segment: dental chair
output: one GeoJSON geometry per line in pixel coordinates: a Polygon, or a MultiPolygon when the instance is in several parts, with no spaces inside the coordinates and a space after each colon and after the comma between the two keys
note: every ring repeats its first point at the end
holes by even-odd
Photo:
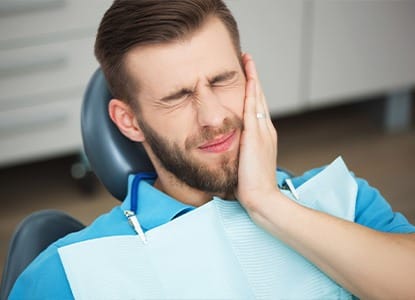
{"type": "MultiPolygon", "coordinates": [[[[84,96],[81,114],[81,124],[83,143],[86,156],[92,170],[112,195],[121,201],[125,198],[127,191],[127,179],[129,174],[133,173],[153,171],[153,167],[141,144],[132,142],[122,135],[109,117],[107,111],[109,100],[112,98],[101,70],[99,68],[91,78],[84,96]]],[[[0,300],[6,300],[17,278],[21,273],[32,261],[35,257],[52,243],[70,233],[80,230],[85,227],[81,222],[63,212],[54,210],[43,210],[32,214],[25,218],[18,226],[11,238],[3,272],[0,290],[0,300]]]]}
{"type": "Polygon", "coordinates": [[[25,218],[17,227],[11,239],[4,267],[3,272],[0,290],[0,300],[6,300],[15,281],[24,269],[32,262],[35,257],[52,243],[62,237],[72,232],[80,230],[85,227],[82,223],[65,213],[57,210],[44,210],[35,212],[25,218]]]}

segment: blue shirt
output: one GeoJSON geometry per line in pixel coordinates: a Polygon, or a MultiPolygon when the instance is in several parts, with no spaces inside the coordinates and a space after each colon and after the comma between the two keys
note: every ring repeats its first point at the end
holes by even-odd
{"type": "MultiPolygon", "coordinates": [[[[59,257],[58,248],[70,244],[91,239],[117,235],[132,235],[136,233],[129,224],[127,219],[124,215],[123,211],[131,208],[132,201],[136,200],[131,197],[133,176],[129,177],[129,192],[123,203],[97,219],[89,226],[79,232],[73,233],[54,243],[38,256],[22,274],[16,282],[9,299],[73,299],[72,293],[59,257]]],[[[377,190],[373,188],[364,180],[356,179],[358,186],[358,193],[356,201],[355,222],[377,230],[387,232],[406,233],[415,232],[415,227],[410,224],[402,214],[393,212],[390,206],[377,190]]],[[[155,189],[150,183],[141,180],[139,184],[137,208],[137,216],[144,230],[148,230],[168,222],[174,218],[194,208],[184,204],[155,189]]],[[[292,179],[296,188],[322,170],[320,168],[309,171],[298,177],[292,179]]],[[[278,184],[281,186],[289,175],[281,171],[277,171],[278,184]]]]}

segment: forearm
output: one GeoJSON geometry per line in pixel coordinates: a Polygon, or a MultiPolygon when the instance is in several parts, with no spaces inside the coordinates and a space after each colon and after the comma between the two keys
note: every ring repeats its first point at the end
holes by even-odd
{"type": "Polygon", "coordinates": [[[390,234],[378,232],[363,226],[334,217],[299,205],[276,191],[273,195],[263,198],[260,204],[255,203],[245,204],[248,211],[254,221],[306,257],[334,280],[359,297],[364,298],[406,299],[415,296],[415,291],[413,280],[415,276],[415,235],[390,234]]]}

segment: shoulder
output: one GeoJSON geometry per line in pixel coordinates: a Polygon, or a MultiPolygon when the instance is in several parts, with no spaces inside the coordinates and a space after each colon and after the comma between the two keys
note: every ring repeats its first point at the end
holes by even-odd
{"type": "Polygon", "coordinates": [[[64,270],[61,264],[56,245],[51,245],[29,265],[17,279],[11,292],[9,299],[72,299],[72,293],[66,278],[64,270]]]}
{"type": "Polygon", "coordinates": [[[10,294],[10,299],[73,299],[72,294],[59,254],[58,249],[64,246],[92,239],[115,235],[123,235],[134,234],[126,219],[123,215],[121,208],[117,206],[110,212],[99,217],[90,225],[78,232],[72,233],[59,240],[51,245],[38,256],[18,278],[10,294]]]}
{"type": "Polygon", "coordinates": [[[360,178],[356,178],[358,186],[358,192],[356,206],[356,222],[374,229],[386,232],[401,233],[415,233],[415,226],[409,223],[403,214],[399,212],[395,212],[389,203],[382,195],[379,190],[373,187],[364,179],[360,178]]]}
{"type": "Polygon", "coordinates": [[[68,235],[54,243],[55,248],[59,248],[67,245],[84,241],[92,239],[100,238],[108,236],[118,235],[135,234],[129,225],[127,219],[124,215],[120,206],[116,206],[108,213],[104,214],[99,217],[92,223],[88,226],[82,230],[68,235]]]}
{"type": "MultiPolygon", "coordinates": [[[[388,202],[381,194],[378,189],[373,187],[364,179],[356,177],[354,173],[349,171],[357,185],[357,191],[355,213],[355,222],[379,231],[399,233],[410,233],[415,232],[415,228],[401,213],[393,211],[392,207],[388,202]]],[[[293,184],[297,187],[309,180],[324,170],[328,166],[323,166],[309,170],[299,176],[292,178],[293,184]]]]}

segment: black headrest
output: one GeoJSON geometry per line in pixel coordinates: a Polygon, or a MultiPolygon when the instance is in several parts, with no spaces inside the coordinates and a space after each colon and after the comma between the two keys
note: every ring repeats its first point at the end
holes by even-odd
{"type": "Polygon", "coordinates": [[[108,110],[108,103],[112,98],[102,72],[99,68],[93,75],[89,82],[83,101],[81,116],[81,126],[84,149],[92,169],[97,176],[111,194],[118,199],[122,201],[126,196],[128,185],[127,179],[130,174],[155,171],[141,143],[135,143],[125,137],[118,129],[109,117],[108,110]]]}

